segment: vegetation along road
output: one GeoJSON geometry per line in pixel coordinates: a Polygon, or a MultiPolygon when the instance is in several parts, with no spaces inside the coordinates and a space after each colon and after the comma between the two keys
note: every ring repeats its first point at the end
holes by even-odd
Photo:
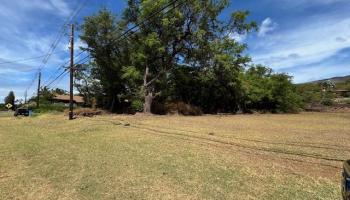
{"type": "Polygon", "coordinates": [[[119,115],[80,119],[70,122],[64,116],[51,114],[28,118],[0,117],[0,199],[175,199],[340,199],[340,183],[341,161],[350,157],[350,118],[349,114],[313,113],[294,115],[252,115],[185,117],[175,116],[161,117],[139,115],[135,116],[119,115]]]}

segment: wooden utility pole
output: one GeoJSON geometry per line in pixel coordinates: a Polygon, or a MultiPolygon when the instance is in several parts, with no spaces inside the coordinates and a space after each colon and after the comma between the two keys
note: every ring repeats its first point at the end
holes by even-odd
{"type": "Polygon", "coordinates": [[[70,107],[69,116],[69,120],[73,120],[73,81],[74,63],[74,24],[72,24],[71,27],[70,47],[70,54],[71,58],[70,59],[70,102],[69,109],[70,107]]]}
{"type": "Polygon", "coordinates": [[[25,103],[23,104],[27,104],[27,89],[24,94],[25,99],[25,103]]]}
{"type": "Polygon", "coordinates": [[[37,93],[37,108],[39,108],[40,104],[40,93],[41,79],[41,69],[39,72],[38,84],[37,93]]]}

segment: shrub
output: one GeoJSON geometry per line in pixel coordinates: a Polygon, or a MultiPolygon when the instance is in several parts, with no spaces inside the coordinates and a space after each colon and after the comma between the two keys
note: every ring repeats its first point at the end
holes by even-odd
{"type": "Polygon", "coordinates": [[[345,104],[350,105],[350,99],[346,99],[348,100],[345,100],[345,104]]]}
{"type": "Polygon", "coordinates": [[[327,98],[323,99],[321,103],[326,106],[330,106],[333,105],[333,102],[331,98],[327,98]]]}
{"type": "Polygon", "coordinates": [[[167,103],[165,106],[167,113],[172,114],[179,114],[187,116],[199,116],[203,114],[202,110],[198,107],[188,104],[185,103],[181,101],[177,102],[175,102],[167,103]]]}
{"type": "MultiPolygon", "coordinates": [[[[81,108],[74,110],[74,115],[79,116],[87,117],[91,117],[99,115],[101,115],[105,112],[104,111],[96,109],[88,108],[81,108]]],[[[69,114],[69,110],[66,110],[65,113],[68,114],[69,114]]]]}
{"type": "Polygon", "coordinates": [[[32,108],[35,113],[41,113],[58,112],[62,112],[68,107],[65,104],[61,103],[57,103],[55,104],[40,104],[40,107],[39,108],[33,107],[32,108]]]}
{"type": "Polygon", "coordinates": [[[142,112],[143,110],[143,102],[140,100],[133,100],[131,104],[131,109],[135,112],[142,112]]]}

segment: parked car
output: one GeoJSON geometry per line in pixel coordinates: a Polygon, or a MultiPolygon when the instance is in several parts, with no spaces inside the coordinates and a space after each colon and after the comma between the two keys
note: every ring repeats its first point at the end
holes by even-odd
{"type": "Polygon", "coordinates": [[[30,116],[31,111],[29,109],[25,108],[19,108],[15,110],[14,116],[22,115],[23,116],[30,116]]]}
{"type": "Polygon", "coordinates": [[[342,195],[344,200],[350,200],[350,160],[346,161],[345,161],[343,166],[342,181],[342,195]]]}

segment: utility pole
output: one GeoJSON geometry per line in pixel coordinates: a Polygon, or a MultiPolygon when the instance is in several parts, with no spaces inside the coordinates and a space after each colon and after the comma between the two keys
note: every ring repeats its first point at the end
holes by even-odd
{"type": "Polygon", "coordinates": [[[70,104],[69,109],[70,107],[69,116],[69,120],[73,120],[73,81],[74,63],[74,24],[71,24],[71,28],[70,45],[70,57],[71,55],[70,62],[70,104]]]}
{"type": "Polygon", "coordinates": [[[40,92],[41,78],[41,69],[39,72],[38,84],[37,93],[37,108],[39,108],[40,104],[40,92]]]}
{"type": "Polygon", "coordinates": [[[27,89],[24,94],[25,99],[25,103],[23,104],[27,104],[27,89]]]}

